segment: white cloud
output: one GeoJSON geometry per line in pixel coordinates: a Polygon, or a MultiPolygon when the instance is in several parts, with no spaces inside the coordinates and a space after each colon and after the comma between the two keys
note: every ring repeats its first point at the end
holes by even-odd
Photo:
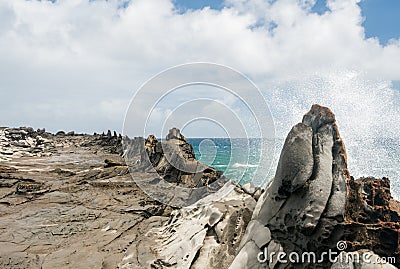
{"type": "MultiPolygon", "coordinates": [[[[267,96],[279,96],[298,104],[298,108],[290,112],[297,118],[309,104],[319,100],[313,96],[329,97],[325,90],[311,87],[310,80],[324,80],[323,86],[342,85],[338,74],[353,72],[359,74],[355,80],[374,93],[378,92],[372,87],[380,81],[400,80],[400,40],[394,40],[383,48],[376,39],[365,39],[360,9],[356,0],[330,0],[328,4],[331,10],[321,15],[310,13],[314,0],[279,0],[274,2],[259,0],[250,1],[232,0],[226,2],[227,7],[220,11],[207,8],[179,13],[169,0],[133,0],[126,9],[120,8],[122,1],[59,0],[55,4],[48,1],[5,0],[0,2],[0,76],[2,125],[28,124],[37,127],[46,126],[53,130],[78,128],[82,131],[100,131],[108,128],[121,129],[123,117],[121,106],[144,81],[156,73],[170,66],[192,61],[202,61],[215,62],[233,67],[251,76],[267,96]],[[283,81],[291,85],[304,85],[300,100],[294,98],[300,91],[277,90],[283,81]],[[19,106],[25,114],[16,112],[19,106]]],[[[359,95],[365,92],[343,87],[330,97],[333,105],[349,95],[359,95]]],[[[270,104],[276,115],[281,113],[280,104],[270,104]]],[[[392,94],[389,85],[384,96],[392,94]]],[[[357,106],[356,98],[351,100],[353,106],[357,106]]],[[[283,132],[287,132],[287,126],[282,126],[283,132]]],[[[380,113],[376,108],[372,113],[380,113]]]]}
{"type": "MultiPolygon", "coordinates": [[[[174,65],[195,61],[214,62],[233,67],[251,77],[263,92],[275,117],[276,130],[279,136],[284,136],[292,125],[300,121],[303,113],[315,102],[332,107],[339,121],[340,128],[350,152],[350,156],[360,148],[365,156],[376,156],[376,144],[364,140],[357,145],[353,137],[398,137],[400,130],[400,92],[392,89],[391,81],[400,81],[400,39],[395,39],[382,47],[377,39],[365,37],[360,7],[357,0],[328,0],[329,10],[321,15],[310,12],[315,0],[227,0],[225,8],[219,11],[207,8],[179,13],[170,0],[132,0],[127,8],[120,8],[123,1],[58,0],[55,4],[48,1],[0,0],[0,125],[46,127],[50,130],[102,131],[108,129],[121,130],[126,104],[140,85],[156,73],[174,65]]],[[[374,158],[366,164],[352,167],[358,169],[369,168],[364,171],[351,170],[356,174],[374,174],[372,168],[380,166],[374,158]]],[[[162,118],[175,107],[155,109],[155,119],[162,118]]],[[[379,151],[379,158],[388,162],[391,152],[379,151]]],[[[224,103],[233,104],[228,96],[224,103]]],[[[234,107],[233,111],[243,114],[239,109],[234,107]]],[[[139,135],[144,128],[138,126],[139,135]]],[[[200,135],[205,136],[203,127],[200,135]]]]}

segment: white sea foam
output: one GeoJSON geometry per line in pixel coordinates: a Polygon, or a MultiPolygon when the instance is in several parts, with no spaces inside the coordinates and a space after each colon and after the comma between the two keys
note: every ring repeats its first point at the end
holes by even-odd
{"type": "Polygon", "coordinates": [[[256,164],[248,164],[238,163],[234,163],[232,166],[232,167],[237,168],[245,167],[250,168],[254,168],[259,166],[256,164]]]}
{"type": "MultiPolygon", "coordinates": [[[[301,121],[303,116],[310,108],[312,104],[318,104],[330,107],[335,114],[341,135],[345,143],[348,155],[348,163],[350,174],[356,178],[363,176],[372,176],[379,178],[385,176],[391,178],[392,193],[396,198],[400,198],[400,170],[397,165],[400,158],[400,111],[400,91],[394,88],[390,81],[385,81],[369,78],[364,74],[354,71],[341,71],[336,73],[303,75],[301,79],[285,79],[281,81],[264,82],[269,85],[268,90],[264,91],[274,118],[277,136],[284,138],[292,126],[301,121]]],[[[276,154],[280,154],[280,148],[277,148],[276,154]]]]}

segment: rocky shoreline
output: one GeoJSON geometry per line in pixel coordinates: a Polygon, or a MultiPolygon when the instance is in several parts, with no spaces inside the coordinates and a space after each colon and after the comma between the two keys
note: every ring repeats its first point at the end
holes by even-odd
{"type": "MultiPolygon", "coordinates": [[[[400,266],[400,204],[391,197],[389,178],[352,178],[347,167],[346,152],[334,115],[328,108],[314,105],[299,124],[293,127],[285,142],[275,176],[264,190],[248,184],[241,186],[225,178],[222,173],[197,161],[192,147],[178,129],[172,129],[165,140],[159,141],[154,137],[129,139],[128,143],[122,143],[125,138],[114,132],[90,135],[60,132],[56,134],[30,128],[0,128],[0,268],[7,268],[268,268],[395,268],[400,266]],[[213,191],[195,199],[211,201],[180,208],[164,204],[145,193],[137,184],[137,179],[159,184],[154,178],[161,178],[169,183],[189,190],[204,187],[213,191]],[[354,261],[333,261],[326,257],[319,262],[283,261],[264,254],[279,253],[296,253],[300,256],[311,251],[318,257],[328,250],[344,253],[368,253],[371,261],[361,259],[354,261]],[[380,258],[395,258],[386,264],[377,264],[380,258]],[[338,242],[345,244],[346,248],[338,249],[338,242]],[[149,173],[152,168],[156,173],[149,173]]],[[[161,199],[175,199],[178,193],[169,193],[161,199]]]]}

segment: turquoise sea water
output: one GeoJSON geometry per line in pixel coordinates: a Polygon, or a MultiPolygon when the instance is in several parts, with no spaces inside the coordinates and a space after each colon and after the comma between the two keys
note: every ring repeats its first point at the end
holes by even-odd
{"type": "MultiPolygon", "coordinates": [[[[284,139],[267,140],[265,139],[245,139],[213,138],[189,138],[187,141],[193,145],[197,159],[208,165],[212,166],[219,170],[222,170],[227,177],[235,180],[242,184],[251,181],[256,185],[260,185],[264,187],[269,180],[274,176],[279,157],[284,141],[284,139]],[[260,157],[262,153],[266,155],[267,164],[260,165],[260,157]],[[267,151],[264,153],[260,152],[261,143],[266,144],[267,151]]],[[[396,199],[400,198],[400,139],[379,138],[373,139],[354,138],[345,141],[348,157],[348,166],[350,173],[354,178],[358,178],[362,176],[372,176],[378,178],[387,177],[391,180],[392,194],[396,199]]]]}
{"type": "Polygon", "coordinates": [[[251,139],[247,139],[235,138],[231,139],[227,138],[189,138],[188,142],[193,145],[195,153],[197,159],[206,164],[214,167],[218,170],[222,170],[228,178],[233,179],[242,184],[252,181],[257,185],[265,185],[274,175],[276,166],[274,158],[279,155],[274,153],[274,148],[281,148],[283,140],[251,139]],[[264,164],[260,165],[262,150],[261,143],[264,143],[266,150],[264,164]],[[257,169],[260,169],[259,174],[257,173],[257,169]]]}

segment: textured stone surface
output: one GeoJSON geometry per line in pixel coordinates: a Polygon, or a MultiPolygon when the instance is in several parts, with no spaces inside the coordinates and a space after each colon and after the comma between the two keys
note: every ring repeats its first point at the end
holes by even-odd
{"type": "Polygon", "coordinates": [[[184,187],[192,188],[197,187],[208,186],[217,180],[222,176],[222,172],[218,171],[212,167],[206,165],[196,160],[193,148],[186,140],[186,138],[180,133],[179,129],[174,128],[169,131],[165,141],[159,142],[152,134],[145,140],[145,148],[151,163],[159,175],[169,182],[172,182],[184,187]]]}
{"type": "MultiPolygon", "coordinates": [[[[153,177],[138,170],[130,175],[123,158],[116,153],[121,146],[117,144],[122,138],[110,132],[103,135],[49,135],[52,147],[43,151],[51,150],[52,154],[20,158],[13,156],[9,160],[0,162],[0,268],[160,268],[164,267],[179,268],[226,268],[234,258],[256,203],[253,197],[243,191],[241,187],[229,182],[225,188],[234,190],[221,200],[204,205],[198,204],[194,207],[178,209],[161,204],[147,196],[136,184],[135,180],[153,177]]],[[[136,138],[129,141],[139,147],[130,152],[139,164],[145,153],[145,138],[136,138]]],[[[215,193],[216,198],[220,197],[220,193],[215,193]]],[[[180,143],[187,143],[182,140],[176,140],[180,143]]]]}
{"type": "Polygon", "coordinates": [[[136,257],[137,250],[133,249],[127,251],[120,266],[126,268],[157,268],[162,266],[176,268],[227,268],[234,258],[240,242],[255,205],[255,200],[250,196],[244,193],[240,189],[236,189],[219,201],[210,205],[190,208],[183,208],[173,212],[171,217],[163,227],[155,227],[149,230],[145,240],[150,247],[149,252],[138,253],[136,257]],[[153,256],[147,254],[152,252],[153,256]]]}
{"type": "Polygon", "coordinates": [[[176,184],[191,184],[207,178],[214,179],[217,170],[204,166],[198,173],[184,172],[171,166],[171,156],[184,168],[190,162],[197,165],[192,148],[177,129],[172,129],[165,146],[154,137],[128,139],[121,148],[122,137],[110,131],[102,135],[51,135],[42,130],[34,131],[30,128],[0,128],[1,156],[0,168],[0,268],[236,268],[399,268],[399,228],[400,204],[391,197],[389,180],[369,178],[351,179],[347,170],[346,151],[338,131],[333,113],[327,108],[315,105],[290,132],[285,142],[275,176],[264,192],[250,184],[242,187],[226,180],[213,197],[209,196],[188,207],[179,209],[164,205],[150,198],[136,185],[135,180],[150,180],[164,175],[176,184]],[[260,263],[257,259],[261,251],[273,252],[300,253],[314,251],[318,256],[322,251],[335,250],[338,240],[345,240],[349,254],[369,252],[375,265],[364,261],[331,263],[325,259],[321,264],[293,263],[280,263],[275,259],[260,263]],[[20,157],[32,150],[29,137],[40,136],[48,140],[47,145],[31,156],[20,157]],[[387,258],[396,258],[394,265],[377,263],[380,257],[387,258]],[[144,173],[154,166],[160,174],[144,173]],[[129,162],[127,166],[119,153],[123,153],[129,162]],[[221,192],[233,189],[228,195],[221,192]],[[173,149],[168,157],[168,149],[173,149]]]}
{"type": "Polygon", "coordinates": [[[349,189],[347,206],[346,211],[346,223],[344,227],[344,238],[348,243],[348,250],[354,251],[366,248],[383,257],[395,257],[396,261],[395,265],[400,267],[400,203],[392,198],[390,191],[390,182],[388,178],[377,179],[369,177],[370,178],[362,178],[355,180],[352,178],[349,183],[349,189]]]}
{"type": "MultiPolygon", "coordinates": [[[[304,117],[302,122],[293,127],[286,139],[274,179],[269,183],[264,194],[259,198],[246,232],[240,245],[240,250],[230,268],[251,268],[260,266],[264,268],[328,268],[333,264],[326,258],[320,263],[298,263],[294,262],[280,263],[276,260],[268,260],[264,263],[254,264],[258,254],[266,248],[268,253],[281,250],[288,255],[293,252],[301,255],[308,252],[314,252],[318,258],[327,250],[337,251],[336,244],[343,239],[347,244],[349,252],[364,249],[371,250],[382,257],[395,256],[397,267],[399,259],[399,203],[393,200],[390,194],[390,185],[387,179],[377,180],[372,178],[355,180],[351,179],[347,169],[346,152],[336,124],[334,115],[328,108],[314,105],[304,117]]],[[[346,265],[355,268],[374,268],[362,262],[346,265]]],[[[333,268],[342,268],[345,264],[336,263],[333,268]]]]}
{"type": "Polygon", "coordinates": [[[126,139],[124,142],[124,156],[131,170],[136,171],[149,171],[153,170],[163,179],[169,182],[185,188],[196,188],[210,185],[221,178],[224,184],[226,180],[221,172],[196,160],[194,151],[192,146],[187,142],[185,137],[180,133],[179,129],[172,128],[164,141],[158,141],[154,135],[149,135],[144,142],[144,148],[142,139],[138,138],[132,140],[126,139]]]}
{"type": "Polygon", "coordinates": [[[0,268],[115,268],[122,259],[126,250],[145,232],[158,217],[158,227],[168,219],[171,209],[149,198],[138,188],[128,172],[127,167],[121,166],[104,167],[104,160],[108,159],[120,164],[124,162],[121,157],[109,152],[115,145],[112,139],[100,136],[81,135],[57,137],[49,135],[52,147],[44,149],[42,153],[52,153],[20,158],[14,156],[9,160],[0,162],[0,268]],[[104,144],[107,139],[111,144],[104,144]]]}
{"type": "MultiPolygon", "coordinates": [[[[346,199],[346,182],[349,177],[347,169],[345,150],[338,131],[333,113],[327,108],[314,105],[308,113],[303,117],[303,121],[292,128],[287,137],[284,144],[275,176],[267,187],[265,192],[259,199],[251,221],[241,244],[242,248],[238,255],[243,255],[241,252],[246,251],[246,245],[255,243],[258,248],[258,252],[253,251],[244,256],[249,258],[248,262],[239,261],[243,264],[247,264],[247,269],[257,257],[255,255],[266,248],[269,251],[282,249],[286,253],[295,252],[301,255],[304,251],[312,251],[318,253],[335,247],[337,240],[342,237],[341,223],[344,219],[346,199]],[[260,234],[268,234],[267,240],[262,240],[257,243],[256,238],[260,238],[260,234]]],[[[263,265],[266,268],[282,268],[291,267],[302,268],[310,266],[305,264],[280,264],[272,260],[263,265]]],[[[238,268],[234,261],[231,268],[238,268]]],[[[329,262],[325,261],[324,262],[328,266],[329,262]]]]}

